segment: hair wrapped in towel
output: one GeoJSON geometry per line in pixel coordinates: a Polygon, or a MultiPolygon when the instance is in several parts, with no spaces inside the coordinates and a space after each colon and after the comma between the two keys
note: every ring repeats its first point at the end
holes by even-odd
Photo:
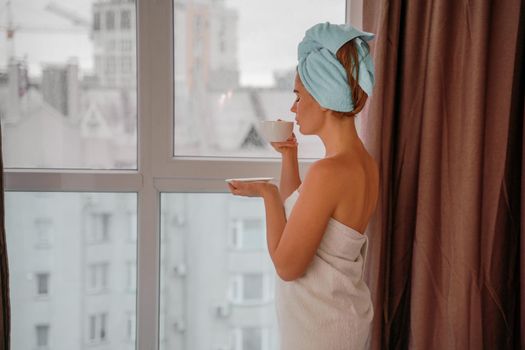
{"type": "Polygon", "coordinates": [[[349,25],[335,25],[327,22],[315,25],[306,31],[305,36],[298,46],[298,72],[302,83],[308,91],[322,107],[340,112],[350,112],[355,108],[345,68],[341,65],[336,56],[338,49],[349,41],[355,39],[359,60],[358,64],[359,70],[358,77],[354,76],[362,90],[370,97],[374,83],[374,67],[367,42],[373,39],[375,35],[371,33],[361,31],[349,25]]]}

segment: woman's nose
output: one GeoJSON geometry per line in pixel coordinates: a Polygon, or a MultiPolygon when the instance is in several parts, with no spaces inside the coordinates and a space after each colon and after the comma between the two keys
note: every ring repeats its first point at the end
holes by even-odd
{"type": "Polygon", "coordinates": [[[296,103],[293,103],[293,104],[290,109],[291,112],[296,113],[296,103]]]}

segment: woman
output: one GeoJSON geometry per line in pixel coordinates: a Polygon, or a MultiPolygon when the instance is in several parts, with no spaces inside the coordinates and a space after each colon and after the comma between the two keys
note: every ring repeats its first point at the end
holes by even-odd
{"type": "Polygon", "coordinates": [[[234,195],[263,197],[265,205],[268,249],[278,275],[276,279],[276,306],[280,337],[281,350],[335,350],[362,349],[366,347],[373,311],[369,290],[363,279],[368,241],[364,233],[377,202],[379,181],[379,172],[375,161],[365,148],[357,133],[354,118],[363,107],[373,87],[373,66],[366,41],[372,39],[375,35],[360,31],[350,26],[321,23],[307,30],[298,48],[299,59],[294,90],[297,97],[291,108],[302,135],[319,135],[325,147],[325,157],[312,164],[302,184],[298,173],[297,143],[294,134],[288,141],[271,144],[282,156],[282,169],[279,189],[272,183],[254,182],[233,182],[228,185],[234,195]]]}

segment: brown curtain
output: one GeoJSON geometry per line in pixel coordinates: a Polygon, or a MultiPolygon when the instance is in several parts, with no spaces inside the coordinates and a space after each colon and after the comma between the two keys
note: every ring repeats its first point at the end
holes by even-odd
{"type": "Polygon", "coordinates": [[[0,125],[0,207],[0,350],[6,350],[10,349],[10,312],[9,289],[9,279],[7,253],[6,236],[5,232],[4,203],[4,192],[3,169],[2,136],[0,125]]]}
{"type": "Polygon", "coordinates": [[[378,34],[371,45],[376,71],[376,85],[362,120],[365,144],[381,166],[381,188],[378,206],[367,230],[370,240],[366,277],[372,293],[375,313],[371,342],[371,349],[525,349],[525,230],[520,219],[525,218],[524,109],[524,80],[525,7],[520,0],[437,1],[367,0],[364,4],[364,30],[378,34]]]}

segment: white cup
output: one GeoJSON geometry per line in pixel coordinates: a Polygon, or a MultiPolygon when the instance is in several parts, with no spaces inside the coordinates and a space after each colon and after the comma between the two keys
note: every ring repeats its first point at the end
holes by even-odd
{"type": "Polygon", "coordinates": [[[293,126],[294,123],[289,121],[260,121],[259,126],[260,126],[260,130],[264,138],[269,142],[281,142],[285,141],[292,136],[293,126]]]}

